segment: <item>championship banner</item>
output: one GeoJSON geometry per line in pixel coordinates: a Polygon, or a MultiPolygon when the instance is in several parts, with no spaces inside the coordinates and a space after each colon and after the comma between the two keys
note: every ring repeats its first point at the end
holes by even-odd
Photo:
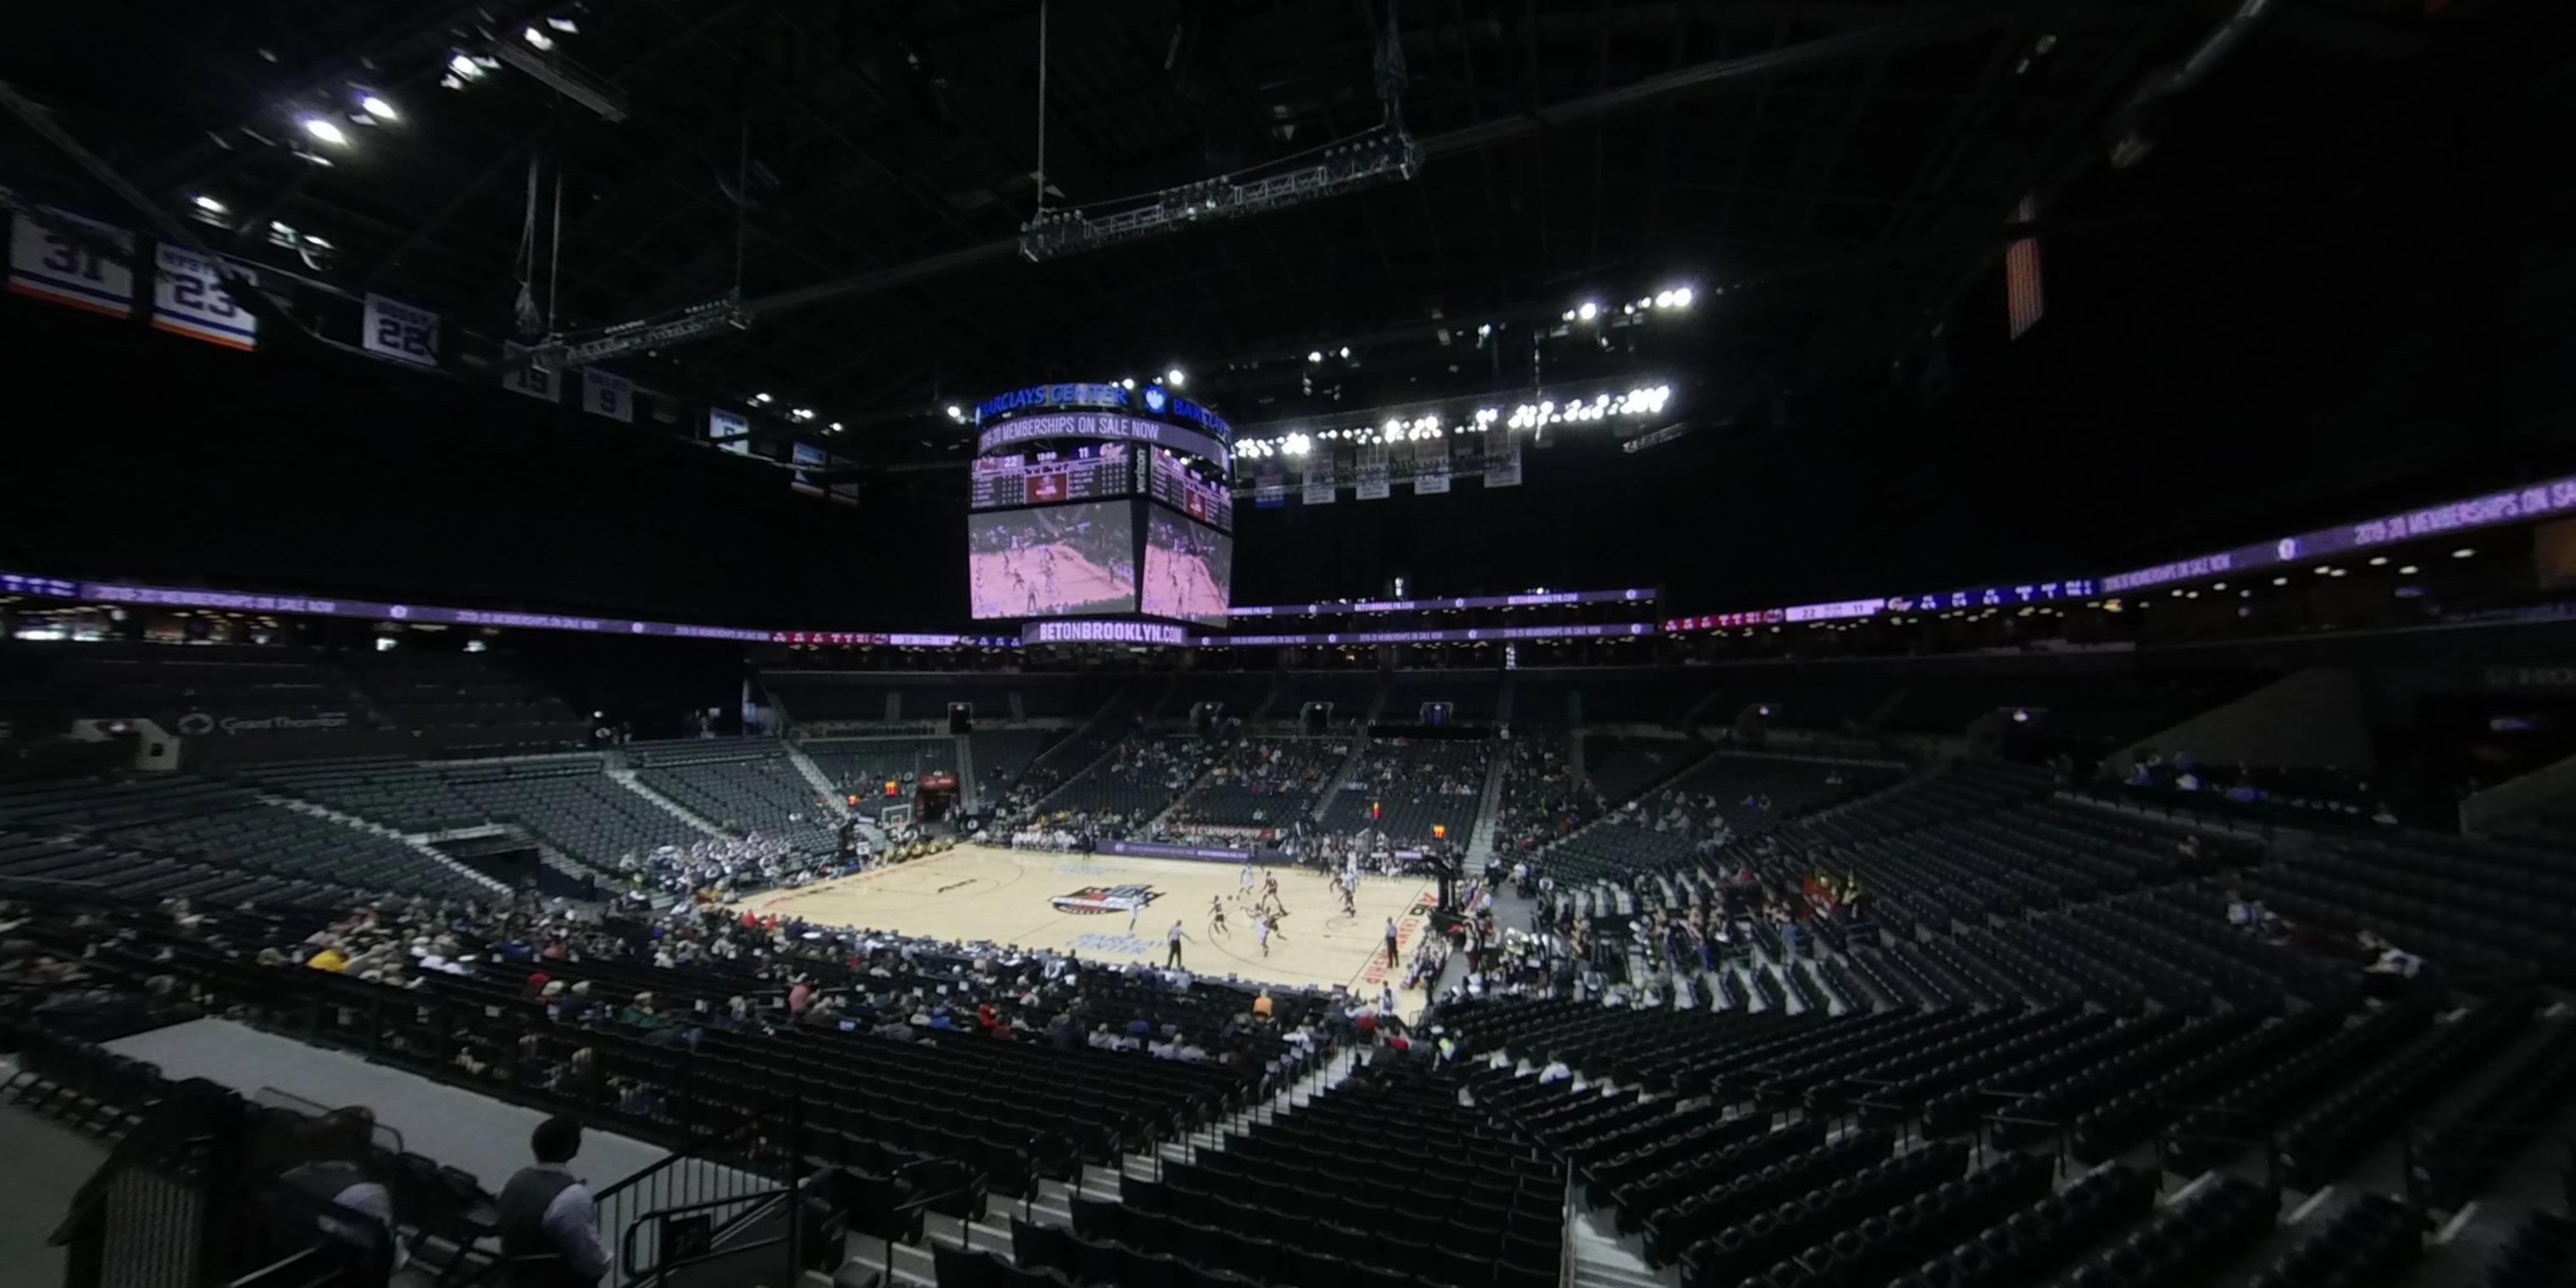
{"type": "Polygon", "coordinates": [[[100,247],[22,216],[13,221],[8,290],[121,319],[132,315],[133,271],[130,261],[135,243],[130,231],[43,207],[45,216],[90,233],[96,242],[120,249],[127,259],[113,259],[100,247]]]}
{"type": "Polygon", "coordinates": [[[1417,495],[1439,494],[1450,492],[1450,479],[1447,441],[1444,437],[1419,440],[1412,444],[1415,458],[1414,490],[1417,495]]]}
{"type": "Polygon", "coordinates": [[[365,351],[395,361],[423,367],[439,366],[441,320],[438,314],[372,293],[366,295],[363,321],[362,346],[365,351]]]}
{"type": "MultiPolygon", "coordinates": [[[[549,371],[530,364],[517,367],[506,374],[502,382],[504,387],[526,396],[550,403],[559,403],[564,373],[549,371]]],[[[515,359],[526,352],[524,345],[504,344],[504,358],[515,359]]]]}
{"type": "Polygon", "coordinates": [[[827,463],[826,453],[818,447],[799,442],[791,445],[791,490],[807,495],[820,496],[826,494],[823,484],[814,478],[812,471],[824,468],[827,463]]]}
{"type": "Polygon", "coordinates": [[[585,368],[582,373],[583,385],[583,408],[591,413],[624,423],[633,421],[634,385],[627,378],[593,368],[585,368]]]}
{"type": "Polygon", "coordinates": [[[1486,430],[1484,483],[1487,488],[1519,486],[1522,481],[1522,464],[1520,447],[1511,441],[1511,432],[1507,427],[1495,426],[1486,430]]]}
{"type": "Polygon", "coordinates": [[[1447,437],[1450,455],[1450,473],[1452,478],[1480,476],[1485,466],[1483,432],[1462,427],[1447,437]]]}
{"type": "Polygon", "coordinates": [[[1327,459],[1320,462],[1310,463],[1302,481],[1302,497],[1304,504],[1311,506],[1335,503],[1338,497],[1333,464],[1327,459]]]}
{"type": "Polygon", "coordinates": [[[1390,496],[1388,450],[1384,445],[1362,447],[1358,450],[1355,495],[1358,500],[1386,499],[1390,496]]]}
{"type": "MultiPolygon", "coordinates": [[[[248,352],[256,348],[256,317],[235,303],[223,281],[222,266],[185,248],[163,243],[157,244],[153,328],[248,352]]],[[[251,270],[235,266],[233,270],[240,278],[256,281],[251,270]]]]}
{"type": "Polygon", "coordinates": [[[1255,503],[1257,508],[1278,508],[1284,505],[1286,493],[1285,475],[1275,466],[1266,466],[1255,478],[1255,503]]]}

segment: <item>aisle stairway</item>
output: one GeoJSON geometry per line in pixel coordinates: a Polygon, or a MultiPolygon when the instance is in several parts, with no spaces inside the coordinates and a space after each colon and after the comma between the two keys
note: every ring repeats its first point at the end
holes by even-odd
{"type": "MultiPolygon", "coordinates": [[[[1118,1198],[1122,1176],[1153,1179],[1163,1162],[1188,1163],[1201,1151],[1221,1150],[1253,1123],[1292,1113],[1351,1076],[1357,1067],[1357,1052],[1346,1050],[1292,1082],[1267,1101],[1210,1128],[1192,1133],[1185,1142],[1167,1142],[1122,1156],[1116,1168],[1086,1162],[1075,1184],[1046,1179],[1026,1204],[997,1199],[982,1218],[963,1222],[935,1215],[928,1219],[921,1244],[895,1243],[890,1250],[892,1282],[919,1288],[937,1288],[933,1244],[1010,1256],[1012,1219],[1070,1229],[1072,1222],[1071,1198],[1118,1198]]],[[[885,1240],[852,1232],[845,1239],[846,1263],[834,1279],[836,1284],[858,1285],[884,1273],[889,1267],[889,1248],[885,1240]]]]}

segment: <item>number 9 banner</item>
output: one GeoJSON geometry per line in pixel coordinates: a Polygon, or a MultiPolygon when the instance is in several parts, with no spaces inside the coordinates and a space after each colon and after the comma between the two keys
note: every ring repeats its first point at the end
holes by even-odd
{"type": "Polygon", "coordinates": [[[438,314],[371,293],[366,297],[362,338],[363,350],[392,360],[425,367],[438,367],[441,319],[438,314]]]}

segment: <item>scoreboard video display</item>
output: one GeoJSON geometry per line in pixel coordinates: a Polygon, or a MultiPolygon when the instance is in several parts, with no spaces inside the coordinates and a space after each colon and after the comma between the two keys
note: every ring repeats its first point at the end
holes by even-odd
{"type": "Polygon", "coordinates": [[[1140,490],[1136,476],[1141,458],[1127,443],[1086,444],[1069,452],[985,457],[971,463],[970,510],[986,510],[1123,497],[1140,490]]]}

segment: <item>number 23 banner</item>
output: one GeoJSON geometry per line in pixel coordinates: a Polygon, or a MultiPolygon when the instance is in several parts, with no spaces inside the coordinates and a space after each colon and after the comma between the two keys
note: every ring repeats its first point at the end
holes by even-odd
{"type": "MultiPolygon", "coordinates": [[[[191,251],[164,243],[157,246],[153,327],[245,351],[255,348],[257,318],[232,299],[217,264],[191,251]]],[[[250,269],[237,265],[227,265],[236,276],[248,282],[257,280],[250,269]]]]}

